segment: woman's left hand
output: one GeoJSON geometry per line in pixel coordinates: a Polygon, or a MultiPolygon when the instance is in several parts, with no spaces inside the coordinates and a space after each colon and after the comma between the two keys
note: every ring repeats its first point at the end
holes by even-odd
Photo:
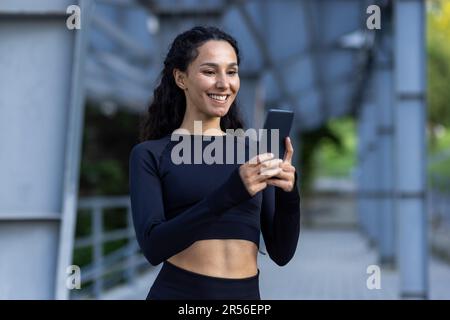
{"type": "Polygon", "coordinates": [[[276,175],[266,180],[267,185],[272,185],[278,187],[282,189],[286,192],[289,192],[293,190],[295,181],[295,173],[296,169],[291,163],[294,150],[289,137],[287,136],[285,140],[286,150],[283,161],[279,165],[282,169],[282,171],[276,175]]]}

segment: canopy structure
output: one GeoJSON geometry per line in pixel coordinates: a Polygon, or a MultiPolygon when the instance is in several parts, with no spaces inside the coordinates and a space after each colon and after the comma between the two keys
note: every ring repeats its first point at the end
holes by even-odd
{"type": "Polygon", "coordinates": [[[87,80],[88,98],[101,104],[108,110],[114,110],[114,106],[126,108],[141,113],[147,106],[162,67],[162,61],[173,38],[179,33],[196,25],[218,25],[237,39],[242,53],[240,73],[242,88],[239,97],[248,125],[261,124],[261,106],[295,110],[295,130],[307,130],[315,128],[332,118],[352,114],[357,110],[363,88],[367,85],[366,76],[370,52],[374,42],[375,32],[367,29],[366,21],[369,16],[366,11],[369,2],[360,0],[282,1],[234,1],[224,0],[202,1],[120,1],[103,0],[97,1],[92,23],[87,61],[87,80]]]}

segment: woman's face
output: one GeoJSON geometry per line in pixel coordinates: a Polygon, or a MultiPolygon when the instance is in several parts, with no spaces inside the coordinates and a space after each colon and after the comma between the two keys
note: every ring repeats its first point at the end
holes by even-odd
{"type": "Polygon", "coordinates": [[[202,114],[207,118],[216,117],[222,117],[227,113],[239,90],[240,85],[240,81],[238,73],[237,56],[232,46],[226,41],[209,40],[198,48],[198,55],[194,61],[189,65],[186,73],[175,71],[174,73],[177,84],[184,90],[186,96],[187,106],[187,110],[202,114]]]}

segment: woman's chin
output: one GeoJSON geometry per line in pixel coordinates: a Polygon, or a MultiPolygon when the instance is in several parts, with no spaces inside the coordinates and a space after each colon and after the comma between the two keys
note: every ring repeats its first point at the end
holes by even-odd
{"type": "Polygon", "coordinates": [[[225,107],[217,107],[211,108],[209,113],[211,117],[222,117],[226,115],[228,111],[229,108],[225,107]]]}

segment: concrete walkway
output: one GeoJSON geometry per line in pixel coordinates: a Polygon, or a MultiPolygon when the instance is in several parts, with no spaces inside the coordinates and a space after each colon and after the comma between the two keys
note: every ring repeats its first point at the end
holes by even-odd
{"type": "MultiPolygon", "coordinates": [[[[346,230],[309,230],[304,228],[301,232],[299,244],[296,254],[289,264],[283,267],[279,267],[266,256],[258,254],[258,262],[260,270],[260,286],[261,298],[271,300],[284,299],[288,300],[329,299],[399,299],[399,276],[397,271],[381,268],[381,289],[368,290],[366,283],[368,278],[367,267],[377,263],[376,254],[374,250],[369,249],[364,238],[357,232],[352,229],[346,230]]],[[[430,294],[430,299],[450,299],[450,265],[431,258],[429,272],[430,294]]],[[[161,265],[136,280],[136,285],[130,287],[118,288],[107,293],[102,299],[145,299],[161,265]]]]}

